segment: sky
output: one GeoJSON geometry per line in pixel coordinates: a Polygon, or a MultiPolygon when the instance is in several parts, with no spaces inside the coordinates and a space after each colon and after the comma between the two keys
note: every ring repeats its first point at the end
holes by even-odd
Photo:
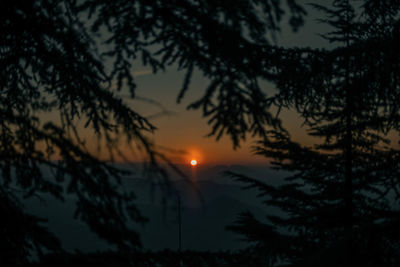
{"type": "Polygon", "coordinates": [[[201,97],[203,90],[208,85],[208,81],[198,73],[194,75],[188,92],[183,100],[180,104],[176,104],[176,98],[181,87],[184,73],[171,70],[165,73],[144,75],[136,77],[136,81],[138,85],[137,95],[146,98],[150,98],[161,103],[164,108],[141,101],[132,101],[132,106],[136,108],[140,113],[146,116],[150,115],[151,121],[158,129],[151,138],[157,145],[168,149],[183,150],[188,154],[179,154],[171,155],[174,162],[179,163],[189,162],[191,158],[196,158],[200,164],[226,164],[248,163],[260,164],[266,160],[261,157],[254,156],[249,152],[252,142],[249,140],[240,147],[234,151],[232,143],[228,136],[224,136],[217,142],[214,137],[205,137],[212,130],[207,123],[207,118],[203,118],[200,110],[186,110],[186,106],[195,100],[201,97]],[[153,114],[161,113],[167,111],[167,113],[152,117],[153,114]]]}
{"type": "MultiPolygon", "coordinates": [[[[186,151],[186,154],[168,154],[174,163],[189,163],[192,158],[196,158],[200,164],[269,164],[264,157],[252,154],[255,139],[249,138],[241,144],[240,148],[234,149],[231,141],[227,135],[216,141],[214,137],[205,137],[212,130],[207,123],[207,119],[201,116],[201,110],[186,110],[186,106],[195,100],[201,97],[204,90],[208,85],[208,80],[202,76],[199,72],[195,73],[185,97],[180,104],[176,104],[176,98],[183,82],[185,71],[178,72],[173,66],[165,72],[154,74],[145,66],[136,66],[134,74],[136,78],[138,100],[129,100],[130,106],[149,119],[158,129],[150,138],[159,146],[168,150],[160,150],[166,152],[170,149],[186,151]],[[150,99],[162,105],[151,104],[139,98],[150,99]]],[[[278,44],[283,46],[324,47],[330,46],[316,34],[326,30],[326,26],[316,23],[315,18],[319,16],[313,11],[306,7],[309,13],[304,27],[295,34],[291,32],[285,20],[282,25],[283,29],[277,40],[278,44]]],[[[301,126],[302,122],[295,112],[282,112],[283,125],[293,134],[294,140],[299,141],[304,144],[311,143],[304,130],[301,126]]],[[[267,83],[264,88],[268,94],[274,89],[267,83]]]]}
{"type": "MultiPolygon", "coordinates": [[[[185,71],[177,71],[177,66],[172,66],[165,71],[154,74],[148,66],[144,66],[137,62],[133,62],[134,66],[133,74],[137,85],[136,94],[136,99],[132,100],[127,97],[123,99],[132,109],[148,119],[158,129],[152,134],[146,136],[154,142],[159,151],[165,153],[173,163],[182,164],[189,164],[192,159],[198,160],[199,165],[233,164],[256,165],[268,165],[268,160],[262,156],[254,155],[252,149],[255,144],[256,139],[249,137],[239,145],[235,150],[229,136],[224,136],[216,142],[215,137],[206,137],[212,128],[207,124],[207,118],[203,118],[200,110],[186,110],[188,105],[201,97],[210,83],[200,72],[195,70],[188,90],[182,102],[178,105],[176,100],[184,79],[185,71]]],[[[333,48],[332,45],[318,35],[329,31],[328,26],[317,21],[317,19],[323,17],[322,13],[316,11],[309,6],[303,5],[307,11],[305,25],[294,34],[288,25],[287,20],[283,19],[281,33],[277,35],[277,45],[289,47],[333,48]]],[[[310,146],[318,142],[315,138],[308,136],[302,125],[303,121],[296,112],[283,110],[280,115],[284,126],[290,133],[293,140],[305,145],[310,146]]],[[[143,160],[139,153],[133,154],[125,150],[128,160],[139,161],[143,160]]],[[[262,87],[269,96],[274,90],[273,85],[266,83],[262,87]]],[[[92,140],[93,133],[85,137],[92,140]]],[[[309,1],[302,0],[298,2],[305,4],[309,1]]],[[[104,154],[99,156],[103,158],[104,154]]]]}

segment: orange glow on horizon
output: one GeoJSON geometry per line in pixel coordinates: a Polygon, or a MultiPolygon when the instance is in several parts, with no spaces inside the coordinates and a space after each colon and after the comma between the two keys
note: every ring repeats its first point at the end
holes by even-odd
{"type": "Polygon", "coordinates": [[[203,152],[197,147],[192,146],[190,147],[185,149],[186,153],[184,160],[185,163],[189,162],[191,164],[189,165],[195,166],[198,165],[199,162],[203,162],[201,163],[204,164],[203,156],[203,152]],[[191,163],[196,160],[196,164],[194,165],[191,163]]]}

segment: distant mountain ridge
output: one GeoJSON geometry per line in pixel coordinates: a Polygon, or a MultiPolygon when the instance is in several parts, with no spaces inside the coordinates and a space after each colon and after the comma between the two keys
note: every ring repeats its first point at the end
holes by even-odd
{"type": "MultiPolygon", "coordinates": [[[[123,182],[124,189],[134,191],[137,196],[137,205],[143,214],[151,220],[143,227],[135,226],[143,241],[144,248],[152,250],[177,249],[177,195],[181,197],[182,225],[182,243],[184,249],[211,251],[244,248],[247,244],[239,240],[237,236],[225,230],[226,226],[234,221],[239,212],[250,211],[260,218],[265,216],[262,205],[260,200],[256,198],[257,190],[242,190],[240,184],[222,174],[227,170],[236,171],[251,176],[263,173],[270,176],[274,173],[265,168],[255,168],[238,165],[216,165],[196,169],[197,173],[196,180],[189,182],[181,177],[171,174],[170,191],[166,198],[168,202],[163,202],[162,196],[166,196],[162,189],[151,183],[151,179],[144,179],[138,171],[134,176],[124,177],[123,182]]],[[[28,211],[49,219],[49,227],[61,240],[65,249],[72,251],[76,249],[86,252],[106,249],[110,246],[99,239],[81,222],[73,219],[73,215],[75,199],[73,196],[67,197],[65,202],[61,202],[45,195],[46,204],[34,199],[30,199],[25,203],[28,211]]],[[[181,171],[188,172],[194,170],[189,167],[181,171]]],[[[272,180],[280,177],[271,177],[272,180]]]]}

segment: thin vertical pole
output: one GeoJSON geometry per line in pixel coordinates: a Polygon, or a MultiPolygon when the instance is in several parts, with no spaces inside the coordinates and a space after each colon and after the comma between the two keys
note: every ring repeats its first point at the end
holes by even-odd
{"type": "Polygon", "coordinates": [[[178,241],[179,239],[178,251],[181,252],[181,244],[182,246],[181,237],[181,201],[179,192],[177,196],[178,200],[178,241]]]}

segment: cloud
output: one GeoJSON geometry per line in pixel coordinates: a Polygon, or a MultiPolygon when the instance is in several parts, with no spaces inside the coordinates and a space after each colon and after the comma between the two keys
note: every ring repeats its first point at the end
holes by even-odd
{"type": "Polygon", "coordinates": [[[132,72],[133,77],[137,77],[142,76],[149,75],[153,73],[151,69],[147,69],[143,70],[133,71],[133,74],[132,72]]]}

